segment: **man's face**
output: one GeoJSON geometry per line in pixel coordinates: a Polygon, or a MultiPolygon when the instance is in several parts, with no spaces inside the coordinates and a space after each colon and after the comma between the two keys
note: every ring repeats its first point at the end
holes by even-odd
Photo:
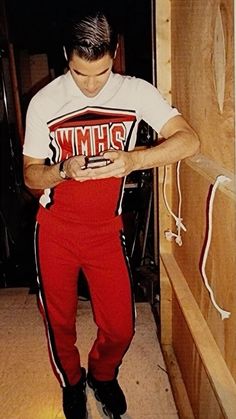
{"type": "Polygon", "coordinates": [[[90,97],[95,97],[100,91],[106,83],[112,70],[113,60],[109,54],[104,55],[103,57],[94,61],[88,61],[80,57],[74,53],[69,63],[69,67],[73,78],[75,82],[85,96],[90,97]]]}

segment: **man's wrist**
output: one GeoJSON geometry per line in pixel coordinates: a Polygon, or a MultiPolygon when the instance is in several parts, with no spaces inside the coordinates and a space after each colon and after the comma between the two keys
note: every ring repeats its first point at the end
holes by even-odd
{"type": "Polygon", "coordinates": [[[132,152],[133,168],[134,166],[133,170],[135,171],[136,170],[140,170],[141,166],[142,166],[141,159],[141,151],[139,150],[133,150],[132,152]]]}

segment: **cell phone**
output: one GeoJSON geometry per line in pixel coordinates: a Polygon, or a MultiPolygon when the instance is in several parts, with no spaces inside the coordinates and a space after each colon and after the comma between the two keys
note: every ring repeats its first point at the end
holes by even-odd
{"type": "Polygon", "coordinates": [[[86,155],[85,160],[85,165],[84,167],[85,169],[90,168],[98,168],[106,166],[110,164],[111,162],[111,160],[98,155],[99,156],[93,156],[87,157],[86,155]]]}

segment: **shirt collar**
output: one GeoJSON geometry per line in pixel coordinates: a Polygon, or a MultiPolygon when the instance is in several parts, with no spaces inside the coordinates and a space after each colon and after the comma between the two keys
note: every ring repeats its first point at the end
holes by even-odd
{"type": "Polygon", "coordinates": [[[70,70],[69,69],[65,75],[66,83],[66,88],[69,95],[75,96],[79,96],[89,100],[89,101],[93,101],[97,99],[97,98],[101,96],[105,88],[107,88],[111,82],[114,76],[114,74],[115,73],[111,72],[108,79],[106,83],[103,87],[101,91],[94,97],[91,98],[84,95],[76,84],[71,74],[70,70]]]}

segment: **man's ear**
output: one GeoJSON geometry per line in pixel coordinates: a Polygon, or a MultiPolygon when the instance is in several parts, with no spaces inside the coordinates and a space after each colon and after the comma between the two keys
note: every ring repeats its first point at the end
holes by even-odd
{"type": "Polygon", "coordinates": [[[68,58],[65,46],[63,44],[63,50],[64,56],[66,61],[68,62],[68,58]]]}

